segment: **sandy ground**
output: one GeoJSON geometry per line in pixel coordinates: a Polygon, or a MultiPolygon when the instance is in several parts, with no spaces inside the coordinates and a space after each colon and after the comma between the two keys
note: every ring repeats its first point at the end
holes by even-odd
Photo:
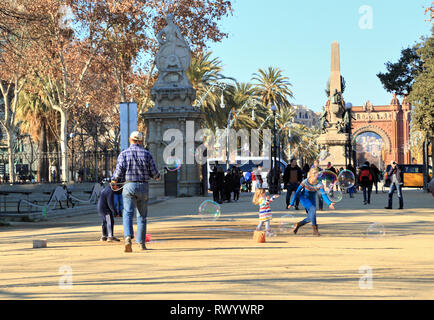
{"type": "MultiPolygon", "coordinates": [[[[140,251],[138,245],[134,245],[132,253],[123,253],[123,243],[99,243],[101,226],[98,214],[94,214],[30,223],[14,223],[10,226],[0,228],[0,299],[127,299],[178,300],[313,299],[434,299],[434,197],[417,190],[404,190],[405,210],[385,210],[387,193],[373,194],[372,204],[364,207],[360,191],[353,200],[346,195],[334,211],[326,210],[318,213],[318,221],[321,237],[313,237],[311,224],[304,226],[296,236],[278,228],[284,214],[290,214],[289,220],[295,222],[305,217],[304,210],[284,210],[284,195],[272,204],[273,216],[272,226],[278,236],[267,239],[267,243],[256,243],[252,238],[252,232],[257,224],[257,208],[251,202],[251,196],[244,193],[238,203],[222,204],[222,216],[216,221],[205,221],[198,218],[197,210],[204,197],[174,199],[149,206],[148,233],[152,235],[147,251],[140,251]],[[48,248],[33,249],[31,242],[36,239],[48,239],[48,248]],[[374,224],[384,227],[385,234],[371,234],[369,228],[374,224]]],[[[116,218],[115,235],[123,239],[122,219],[116,218]]]]}

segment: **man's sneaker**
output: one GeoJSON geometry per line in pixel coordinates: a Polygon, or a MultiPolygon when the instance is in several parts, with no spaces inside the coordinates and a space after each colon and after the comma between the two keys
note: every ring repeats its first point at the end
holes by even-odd
{"type": "Polygon", "coordinates": [[[107,240],[107,242],[120,242],[120,240],[118,238],[114,237],[108,237],[107,240]]]}
{"type": "Polygon", "coordinates": [[[125,251],[123,252],[132,252],[132,245],[131,236],[130,238],[129,236],[125,238],[125,251]]]}
{"type": "Polygon", "coordinates": [[[386,209],[392,209],[392,207],[383,207],[386,209]]]}
{"type": "Polygon", "coordinates": [[[147,248],[145,244],[146,243],[140,243],[140,246],[141,250],[147,250],[147,248]]]}
{"type": "Polygon", "coordinates": [[[102,241],[107,241],[107,237],[103,236],[100,238],[100,241],[104,242],[102,241]]]}

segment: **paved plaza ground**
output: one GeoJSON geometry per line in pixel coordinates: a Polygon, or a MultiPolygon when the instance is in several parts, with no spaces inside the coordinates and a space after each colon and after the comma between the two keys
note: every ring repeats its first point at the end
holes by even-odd
{"type": "MultiPolygon", "coordinates": [[[[346,194],[334,211],[328,210],[317,213],[321,237],[313,237],[311,225],[304,226],[297,235],[281,232],[278,227],[280,219],[284,214],[292,214],[295,222],[305,216],[304,210],[284,210],[284,195],[272,203],[273,217],[272,225],[278,235],[261,244],[252,240],[252,232],[258,221],[257,207],[251,204],[251,194],[242,194],[239,203],[222,203],[222,215],[217,221],[202,221],[196,212],[204,197],[190,197],[174,199],[150,205],[148,231],[152,235],[147,251],[140,251],[138,245],[134,245],[132,253],[123,253],[123,243],[100,243],[100,219],[96,213],[37,222],[12,222],[10,226],[0,227],[0,299],[122,299],[183,300],[232,299],[236,300],[255,299],[265,300],[278,299],[434,299],[434,197],[419,190],[404,190],[405,210],[385,210],[387,193],[373,193],[372,205],[363,205],[362,195],[359,191],[352,200],[346,194]],[[36,239],[48,239],[48,248],[33,249],[31,242],[36,239]],[[385,235],[371,235],[368,228],[374,224],[384,227],[385,235]]],[[[116,218],[115,235],[123,239],[122,219],[116,218]]],[[[396,195],[393,203],[397,205],[396,195]]]]}

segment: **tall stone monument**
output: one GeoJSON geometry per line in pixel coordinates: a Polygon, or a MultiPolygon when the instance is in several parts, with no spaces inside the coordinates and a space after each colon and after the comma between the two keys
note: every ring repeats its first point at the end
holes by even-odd
{"type": "Polygon", "coordinates": [[[345,103],[342,94],[342,86],[340,68],[340,60],[339,43],[335,40],[331,46],[331,62],[330,85],[330,95],[325,107],[324,118],[328,121],[325,121],[326,125],[323,132],[318,139],[319,144],[326,156],[321,157],[320,162],[320,166],[326,166],[328,161],[331,161],[334,167],[345,167],[345,147],[347,140],[346,134],[342,133],[341,129],[344,122],[345,108],[345,103]]]}
{"type": "Polygon", "coordinates": [[[157,35],[160,47],[155,59],[155,62],[159,72],[158,79],[151,91],[151,97],[156,105],[143,115],[146,125],[146,146],[152,154],[159,170],[163,170],[168,164],[168,157],[173,155],[168,153],[168,149],[177,151],[180,163],[180,168],[166,173],[166,178],[159,182],[151,181],[150,197],[155,197],[167,195],[167,190],[176,185],[176,195],[199,195],[201,190],[200,172],[200,165],[194,161],[194,154],[196,147],[195,134],[200,128],[201,121],[203,114],[191,105],[196,97],[196,93],[185,73],[190,65],[191,54],[189,46],[183,37],[179,28],[174,22],[172,13],[166,16],[167,25],[157,35]],[[167,179],[170,174],[171,178],[167,179]]]}

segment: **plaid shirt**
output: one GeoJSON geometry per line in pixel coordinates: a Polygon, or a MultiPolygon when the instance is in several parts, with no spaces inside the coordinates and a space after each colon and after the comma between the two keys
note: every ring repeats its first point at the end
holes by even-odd
{"type": "Polygon", "coordinates": [[[111,180],[123,181],[140,182],[144,182],[148,181],[151,177],[155,179],[159,178],[160,174],[156,166],[152,156],[148,151],[141,146],[137,144],[131,144],[129,148],[121,152],[117,160],[117,165],[114,173],[111,180]]]}

